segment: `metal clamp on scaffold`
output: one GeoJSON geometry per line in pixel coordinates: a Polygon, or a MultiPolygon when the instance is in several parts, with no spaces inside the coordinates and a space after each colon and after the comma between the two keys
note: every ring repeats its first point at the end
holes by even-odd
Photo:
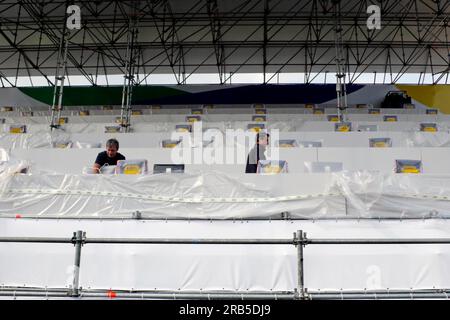
{"type": "Polygon", "coordinates": [[[73,236],[71,239],[71,243],[76,246],[78,244],[84,245],[86,241],[86,232],[80,231],[75,231],[77,232],[73,232],[73,236]]]}
{"type": "Polygon", "coordinates": [[[295,299],[304,300],[308,299],[307,290],[304,285],[304,262],[303,264],[304,256],[303,249],[307,242],[306,234],[301,230],[299,230],[293,234],[293,243],[297,250],[297,264],[298,272],[297,287],[295,291],[295,299]]]}
{"type": "Polygon", "coordinates": [[[75,247],[75,256],[73,272],[73,280],[72,285],[69,292],[68,291],[69,296],[74,297],[79,297],[82,289],[79,285],[79,274],[81,258],[81,247],[85,244],[86,240],[86,233],[82,231],[78,230],[79,231],[74,232],[71,242],[75,247]]]}

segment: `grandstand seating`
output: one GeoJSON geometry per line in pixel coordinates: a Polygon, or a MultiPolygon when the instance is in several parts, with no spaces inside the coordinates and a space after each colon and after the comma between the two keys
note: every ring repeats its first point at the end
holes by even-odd
{"type": "MultiPolygon", "coordinates": [[[[290,173],[301,173],[305,171],[304,163],[313,161],[328,162],[342,162],[344,170],[354,171],[359,170],[377,171],[381,173],[394,173],[395,159],[402,159],[421,160],[423,165],[423,173],[444,174],[450,174],[450,167],[446,161],[450,158],[447,149],[433,148],[323,148],[293,148],[273,150],[273,152],[279,151],[279,159],[288,161],[290,173]]],[[[65,174],[81,174],[83,169],[91,166],[96,156],[103,149],[41,149],[11,149],[10,156],[15,159],[28,160],[31,164],[31,172],[42,172],[65,174]]],[[[120,152],[130,159],[148,159],[150,169],[156,163],[173,163],[173,159],[182,159],[183,153],[187,164],[185,172],[190,173],[212,171],[217,171],[231,174],[244,172],[246,157],[247,153],[237,151],[233,149],[225,149],[224,154],[235,154],[237,165],[226,164],[226,158],[213,164],[194,163],[194,154],[179,148],[180,157],[172,155],[173,149],[151,148],[121,148],[120,152]]],[[[208,149],[204,149],[203,154],[211,153],[208,149]]]]}
{"type": "MultiPolygon", "coordinates": [[[[8,149],[12,148],[16,149],[25,148],[52,148],[52,141],[65,142],[100,144],[102,147],[106,140],[113,137],[117,138],[123,148],[158,148],[162,146],[161,141],[173,138],[173,132],[122,133],[56,133],[52,134],[49,131],[32,134],[10,134],[8,133],[0,135],[0,148],[8,149]]],[[[369,138],[390,138],[392,141],[392,147],[437,147],[449,146],[450,142],[450,133],[441,131],[436,133],[420,132],[383,132],[381,131],[371,132],[285,132],[279,131],[279,139],[294,139],[298,142],[317,141],[321,142],[322,147],[344,147],[348,148],[357,147],[369,147],[369,138]]]]}
{"type": "MultiPolygon", "coordinates": [[[[108,300],[113,311],[112,300],[177,300],[175,307],[162,310],[166,315],[220,317],[232,314],[270,318],[280,311],[269,303],[229,303],[223,308],[200,307],[194,300],[427,299],[450,299],[450,32],[450,0],[390,1],[260,1],[256,0],[76,1],[47,0],[43,1],[0,1],[0,62],[0,300],[108,300]],[[113,153],[118,146],[117,161],[104,156],[113,153]]],[[[303,316],[304,308],[297,304],[296,314],[303,316]]],[[[83,316],[79,306],[69,312],[83,316]]],[[[314,308],[317,317],[326,308],[314,308]]],[[[157,309],[146,308],[150,318],[157,309]]]]}
{"type": "MultiPolygon", "coordinates": [[[[198,141],[183,140],[173,149],[163,147],[163,141],[176,138],[175,125],[183,124],[193,108],[167,108],[163,106],[160,110],[142,107],[143,115],[132,115],[130,133],[105,133],[105,126],[118,125],[115,121],[120,113],[117,107],[113,110],[90,109],[90,116],[79,116],[77,108],[62,113],[69,119],[60,129],[51,132],[49,112],[42,108],[33,109],[33,116],[23,117],[19,112],[31,110],[20,108],[0,114],[5,120],[0,138],[3,159],[15,164],[23,160],[28,161],[28,174],[13,174],[18,171],[0,171],[4,176],[0,201],[0,216],[5,218],[18,217],[43,219],[23,219],[18,223],[6,219],[0,226],[4,234],[45,235],[45,230],[55,230],[52,235],[66,236],[76,228],[88,231],[89,235],[153,235],[171,236],[179,229],[186,230],[186,236],[242,236],[246,234],[283,237],[297,227],[312,230],[317,235],[351,236],[389,234],[408,236],[417,230],[433,235],[448,222],[409,223],[392,225],[387,222],[352,222],[347,219],[374,218],[405,218],[450,217],[447,200],[450,195],[447,178],[450,173],[450,117],[445,115],[426,115],[424,110],[410,109],[380,110],[381,115],[368,115],[367,109],[349,108],[346,119],[352,122],[352,132],[335,132],[334,125],[326,116],[336,114],[336,108],[325,108],[323,115],[313,115],[311,108],[267,107],[267,129],[279,129],[279,135],[272,134],[272,144],[268,156],[275,155],[288,162],[288,173],[276,175],[244,175],[246,157],[257,133],[250,133],[246,140],[233,139],[231,144],[223,146],[217,140],[200,150],[198,141]],[[106,140],[113,137],[120,141],[120,152],[130,159],[144,159],[148,161],[149,175],[87,175],[98,152],[104,150],[106,140]],[[153,165],[176,163],[174,155],[192,155],[181,161],[185,166],[185,175],[152,175],[153,165]],[[421,175],[394,174],[396,160],[418,160],[422,162],[421,175]],[[327,172],[309,173],[310,163],[324,163],[333,162],[342,163],[343,172],[339,174],[327,172]],[[224,155],[224,164],[195,163],[195,151],[203,158],[213,152],[224,155]],[[370,148],[370,138],[390,138],[393,147],[370,148]],[[276,139],[289,139],[297,141],[297,146],[277,149],[276,139]],[[420,123],[437,123],[438,132],[420,132],[420,123]],[[27,125],[27,132],[20,134],[9,133],[10,124],[27,125]],[[144,221],[127,220],[139,211],[145,219],[155,219],[144,226],[144,221]],[[383,114],[397,115],[399,122],[383,122],[383,114]],[[375,125],[377,131],[358,131],[359,125],[375,125]],[[299,147],[303,142],[320,142],[321,147],[299,147]],[[236,164],[226,164],[226,154],[232,154],[236,164]],[[212,219],[217,221],[184,222],[183,219],[212,219]],[[234,219],[250,219],[245,223],[234,225],[234,219]],[[292,221],[270,221],[287,217],[292,221]],[[181,220],[166,222],[160,221],[168,218],[181,220]],[[68,218],[67,224],[58,220],[68,218]]],[[[222,289],[229,290],[288,290],[294,281],[292,275],[295,269],[291,253],[264,248],[264,254],[270,253],[256,279],[253,272],[240,271],[238,281],[214,278],[213,285],[198,274],[211,271],[207,266],[198,267],[194,283],[181,285],[183,275],[195,261],[209,258],[213,253],[189,246],[189,252],[180,262],[177,271],[168,268],[181,251],[175,248],[173,256],[164,254],[166,247],[137,248],[133,246],[124,246],[117,249],[88,246],[83,251],[83,282],[84,287],[172,290],[222,289]],[[113,270],[103,277],[97,266],[107,263],[134,275],[144,268],[155,273],[162,272],[159,266],[147,267],[151,263],[146,257],[154,255],[164,262],[164,271],[176,275],[169,281],[123,277],[113,270]],[[282,281],[260,276],[284,265],[282,281]],[[130,267],[125,261],[137,263],[131,255],[139,255],[139,267],[130,267]],[[250,284],[248,288],[241,287],[246,281],[250,284]]],[[[25,260],[18,261],[18,254],[11,254],[11,264],[19,265],[18,270],[0,266],[0,272],[8,285],[47,286],[59,287],[64,280],[61,276],[47,276],[53,270],[63,270],[72,258],[70,252],[53,247],[52,252],[58,252],[57,260],[38,259],[31,246],[17,251],[25,260]],[[29,277],[21,261],[33,261],[39,276],[29,277]]],[[[255,111],[251,106],[223,107],[203,110],[202,129],[218,129],[229,138],[234,132],[225,133],[227,129],[242,129],[238,136],[243,137],[255,111]]],[[[340,288],[365,287],[365,274],[349,282],[351,268],[342,267],[342,278],[322,277],[319,272],[308,272],[307,288],[340,288]]],[[[361,259],[367,252],[358,248],[350,253],[340,248],[340,258],[327,258],[331,264],[344,266],[342,256],[358,272],[367,268],[368,260],[361,259]]],[[[259,249],[225,249],[218,257],[217,263],[226,257],[229,261],[261,262],[259,249]]],[[[392,255],[416,259],[417,266],[425,260],[413,250],[388,249],[378,246],[370,252],[377,252],[378,259],[392,259],[392,255]]],[[[411,277],[395,268],[387,268],[390,277],[389,286],[402,288],[413,286],[411,277]]],[[[326,248],[319,248],[307,259],[308,267],[322,265],[317,259],[324,259],[326,248]]],[[[425,288],[445,281],[430,275],[420,283],[425,288]]],[[[321,267],[321,272],[332,275],[334,268],[321,267]]],[[[435,251],[428,249],[426,256],[434,257],[435,251]]],[[[440,262],[434,262],[431,267],[438,268],[440,262]]],[[[42,249],[42,255],[48,257],[49,253],[42,249]]],[[[15,245],[4,249],[15,251],[15,245]]],[[[229,270],[222,273],[229,276],[229,270]]]]}
{"type": "MultiPolygon", "coordinates": [[[[344,170],[373,170],[385,173],[391,173],[396,159],[423,160],[423,173],[448,173],[449,169],[445,162],[446,150],[435,150],[429,147],[439,147],[446,148],[450,143],[450,117],[445,115],[425,115],[424,110],[412,109],[380,109],[381,115],[367,115],[368,108],[348,108],[346,119],[352,122],[352,132],[334,132],[335,123],[328,121],[327,114],[335,114],[337,109],[325,106],[325,115],[307,114],[312,112],[309,108],[280,107],[266,106],[267,114],[266,129],[279,129],[279,139],[294,139],[298,143],[304,141],[316,141],[321,143],[321,148],[279,148],[280,159],[288,161],[290,173],[305,173],[305,162],[318,161],[333,161],[342,162],[344,170]],[[390,138],[393,148],[369,148],[370,138],[390,138]],[[420,132],[420,123],[436,123],[438,132],[420,132]],[[398,122],[386,122],[382,120],[382,114],[398,115],[398,122]],[[358,128],[364,125],[372,125],[379,130],[368,132],[358,132],[358,128]]],[[[116,120],[120,111],[116,105],[112,110],[103,110],[98,106],[93,108],[88,116],[74,115],[87,107],[75,107],[64,112],[68,117],[68,122],[58,130],[50,133],[48,111],[41,107],[35,108],[33,116],[27,117],[16,116],[23,112],[30,112],[31,108],[22,107],[0,112],[0,117],[4,117],[3,133],[0,137],[0,147],[10,151],[11,158],[28,160],[31,164],[31,172],[46,172],[80,174],[85,167],[89,167],[106,140],[111,137],[117,137],[121,144],[121,152],[131,159],[148,159],[150,168],[156,163],[172,163],[171,154],[174,150],[162,148],[162,140],[175,138],[175,125],[186,123],[186,116],[199,106],[184,108],[169,106],[156,109],[146,106],[135,107],[142,110],[143,115],[131,116],[132,131],[128,133],[104,133],[105,126],[117,125],[116,120]],[[8,129],[12,123],[26,125],[26,134],[11,134],[8,129]],[[70,150],[60,149],[67,145],[85,150],[70,150]]],[[[215,128],[224,133],[229,129],[239,129],[246,131],[252,115],[257,110],[249,106],[216,106],[212,109],[204,108],[202,118],[202,129],[215,128]]],[[[239,154],[240,158],[237,166],[222,164],[200,165],[187,163],[186,172],[222,171],[228,173],[241,173],[246,155],[253,142],[245,139],[246,148],[239,154]]],[[[211,148],[216,151],[222,148],[216,140],[202,151],[211,154],[211,148]]],[[[193,146],[185,139],[174,151],[185,150],[193,146]]],[[[233,145],[225,145],[228,149],[243,142],[233,141],[233,145]]]]}

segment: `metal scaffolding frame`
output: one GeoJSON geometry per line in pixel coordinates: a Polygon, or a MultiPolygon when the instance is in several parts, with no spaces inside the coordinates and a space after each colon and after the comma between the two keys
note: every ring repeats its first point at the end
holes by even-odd
{"type": "Polygon", "coordinates": [[[347,108],[347,98],[346,83],[345,79],[346,75],[345,66],[347,65],[346,60],[347,60],[344,54],[343,31],[341,17],[341,0],[333,0],[333,9],[335,21],[335,48],[336,56],[335,54],[336,68],[336,82],[337,104],[337,111],[340,122],[343,122],[345,119],[343,114],[347,108]]]}
{"type": "Polygon", "coordinates": [[[125,62],[125,70],[122,94],[120,124],[124,132],[129,132],[131,123],[130,124],[132,109],[132,94],[133,88],[136,84],[136,67],[139,57],[139,50],[137,46],[137,43],[139,31],[138,24],[139,24],[140,8],[141,0],[134,0],[132,3],[132,8],[128,15],[129,17],[129,21],[127,33],[127,46],[125,62]]]}
{"type": "Polygon", "coordinates": [[[190,239],[178,238],[87,238],[85,232],[79,230],[74,232],[72,238],[26,237],[0,237],[0,243],[20,243],[73,244],[75,248],[73,279],[72,284],[68,290],[63,288],[54,288],[0,287],[0,295],[12,298],[22,297],[47,299],[56,298],[100,299],[111,298],[112,289],[108,290],[100,290],[84,289],[79,286],[82,247],[87,244],[102,244],[106,245],[123,244],[144,244],[149,245],[153,244],[200,245],[294,245],[297,251],[297,287],[291,292],[259,292],[255,293],[218,291],[210,292],[206,291],[198,292],[165,292],[148,290],[140,291],[114,291],[114,297],[121,299],[238,299],[295,299],[299,300],[322,299],[439,299],[449,299],[450,289],[390,290],[354,290],[346,291],[342,290],[337,292],[329,291],[310,291],[305,287],[304,276],[304,247],[311,245],[397,245],[401,244],[414,245],[450,244],[450,238],[392,238],[376,239],[372,238],[360,239],[356,238],[342,239],[333,239],[307,238],[307,234],[300,230],[296,231],[291,239],[205,239],[194,238],[190,239]]]}
{"type": "MultiPolygon", "coordinates": [[[[218,73],[217,83],[229,83],[235,73],[263,73],[263,83],[273,83],[281,73],[297,72],[304,73],[304,81],[309,84],[321,74],[335,71],[335,52],[333,0],[147,0],[142,2],[138,29],[136,75],[144,75],[135,79],[136,85],[149,84],[149,76],[155,74],[172,74],[178,84],[182,84],[195,73],[218,73]]],[[[407,72],[431,75],[433,83],[448,81],[449,25],[450,0],[403,0],[371,1],[381,8],[382,30],[368,30],[365,25],[368,18],[366,1],[349,0],[341,2],[341,14],[343,54],[346,59],[344,67],[347,83],[354,83],[364,74],[385,74],[384,83],[397,83],[407,72]]],[[[28,1],[0,0],[0,82],[2,86],[17,85],[17,77],[26,77],[32,84],[34,76],[43,78],[49,85],[56,85],[50,80],[54,75],[63,30],[66,0],[32,0],[28,1]]],[[[81,75],[90,85],[99,85],[99,76],[105,76],[107,84],[112,75],[127,75],[126,59],[130,1],[111,0],[99,2],[81,1],[75,4],[80,6],[82,17],[81,30],[75,30],[68,40],[70,49],[67,56],[67,75],[81,75]]]]}
{"type": "MultiPolygon", "coordinates": [[[[50,126],[51,130],[55,129],[60,127],[61,112],[63,108],[63,94],[66,76],[66,70],[68,54],[69,46],[70,29],[67,28],[67,24],[64,24],[60,41],[57,59],[56,73],[55,77],[54,88],[53,100],[51,108],[51,119],[50,126]]],[[[67,0],[65,5],[66,11],[68,6],[68,2],[67,0]]],[[[64,19],[67,20],[67,14],[64,19]]]]}

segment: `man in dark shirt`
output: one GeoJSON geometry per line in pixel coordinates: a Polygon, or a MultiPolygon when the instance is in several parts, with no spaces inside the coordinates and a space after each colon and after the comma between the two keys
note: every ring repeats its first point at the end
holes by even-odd
{"type": "Polygon", "coordinates": [[[254,147],[249,153],[247,160],[246,169],[245,173],[257,173],[257,168],[259,159],[260,160],[264,160],[266,159],[265,154],[267,144],[268,146],[269,140],[269,134],[265,133],[258,133],[256,139],[256,143],[254,147]]]}
{"type": "Polygon", "coordinates": [[[120,160],[125,160],[125,158],[122,154],[118,153],[119,146],[119,142],[115,139],[109,139],[106,143],[106,151],[101,152],[98,154],[94,164],[93,169],[95,173],[100,173],[101,166],[102,167],[106,165],[117,165],[117,161],[120,160]]]}

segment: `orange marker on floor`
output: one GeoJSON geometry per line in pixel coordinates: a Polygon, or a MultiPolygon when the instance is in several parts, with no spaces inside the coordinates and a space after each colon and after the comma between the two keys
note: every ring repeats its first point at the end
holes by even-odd
{"type": "Polygon", "coordinates": [[[111,298],[115,298],[117,297],[117,293],[111,290],[110,289],[107,293],[107,297],[113,299],[111,298]]]}

